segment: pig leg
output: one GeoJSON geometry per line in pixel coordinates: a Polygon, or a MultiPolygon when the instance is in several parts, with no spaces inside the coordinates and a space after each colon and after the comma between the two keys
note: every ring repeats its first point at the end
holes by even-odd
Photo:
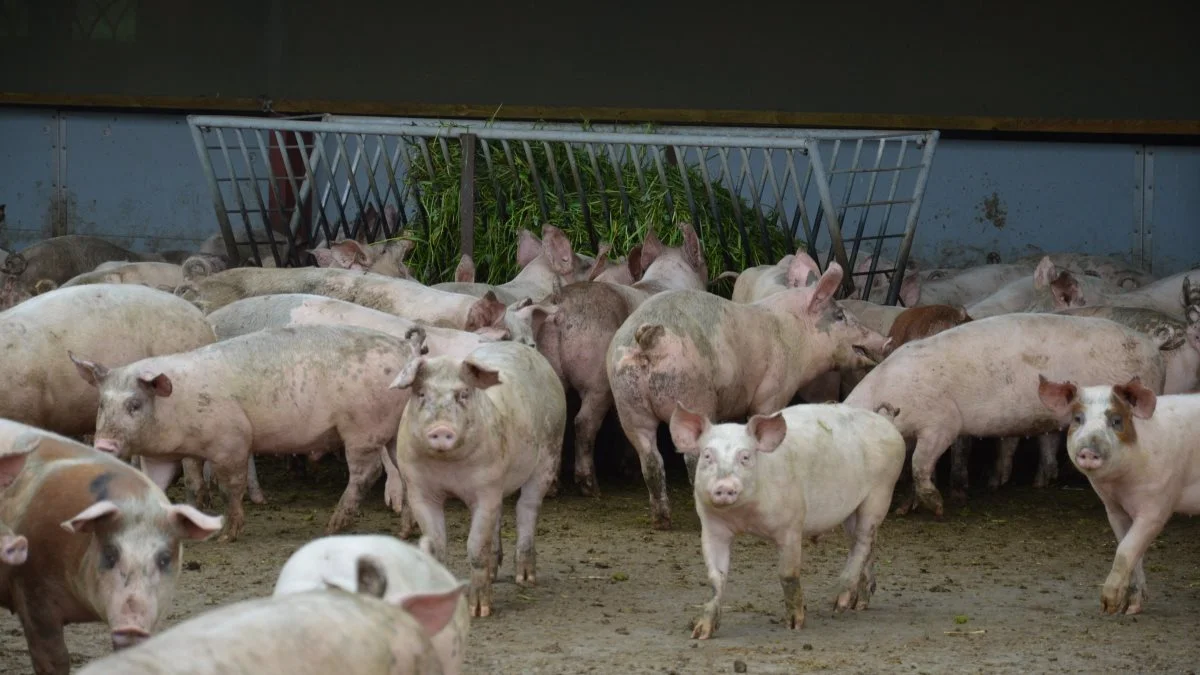
{"type": "Polygon", "coordinates": [[[1058,466],[1057,459],[1060,437],[1058,431],[1038,436],[1040,460],[1033,484],[1035,488],[1045,488],[1058,478],[1058,466]]]}
{"type": "Polygon", "coordinates": [[[227,530],[218,540],[223,543],[230,543],[236,541],[244,526],[245,515],[242,501],[246,492],[247,484],[249,451],[244,445],[239,451],[233,450],[214,454],[221,459],[213,461],[213,467],[219,484],[224,486],[227,502],[226,511],[227,530]]]}
{"type": "Polygon", "coordinates": [[[391,508],[393,512],[399,514],[403,512],[405,491],[405,485],[394,458],[394,447],[385,447],[380,451],[382,464],[385,475],[385,504],[391,508]]]}
{"type": "Polygon", "coordinates": [[[1138,518],[1131,518],[1119,505],[1105,505],[1110,524],[1119,541],[1112,568],[1102,590],[1102,610],[1109,614],[1119,613],[1134,614],[1140,613],[1148,596],[1143,566],[1143,557],[1150,544],[1161,531],[1172,514],[1169,510],[1165,513],[1147,512],[1140,513],[1138,518]]]}
{"type": "Polygon", "coordinates": [[[251,502],[258,505],[266,504],[266,499],[258,480],[255,458],[252,454],[249,460],[248,477],[248,495],[251,502]]]}
{"type": "Polygon", "coordinates": [[[950,481],[951,489],[950,496],[952,500],[961,501],[966,501],[969,484],[969,455],[971,439],[966,436],[958,436],[951,445],[951,468],[950,481]]]}
{"type": "Polygon", "coordinates": [[[70,671],[70,658],[64,636],[62,619],[55,614],[51,604],[30,601],[42,593],[27,592],[23,584],[13,584],[11,591],[12,611],[17,614],[21,622],[35,675],[68,675],[70,671]]]}
{"type": "Polygon", "coordinates": [[[863,610],[867,608],[875,584],[873,572],[874,546],[878,527],[886,515],[891,502],[892,486],[882,489],[875,490],[843,524],[845,530],[852,542],[852,547],[840,580],[842,590],[835,600],[835,612],[841,612],[847,609],[863,610]]]}
{"type": "Polygon", "coordinates": [[[193,457],[187,457],[181,461],[184,478],[186,500],[201,510],[211,510],[211,493],[204,475],[204,461],[193,457]]]}
{"type": "Polygon", "coordinates": [[[999,439],[994,470],[989,480],[989,488],[996,489],[1010,481],[1013,460],[1019,441],[1019,437],[1005,437],[999,439]]]}
{"type": "Polygon", "coordinates": [[[502,511],[496,519],[494,542],[495,558],[494,566],[491,572],[491,577],[494,582],[496,572],[501,566],[503,559],[502,540],[501,535],[503,516],[502,511]]]}
{"type": "Polygon", "coordinates": [[[594,465],[594,449],[595,441],[607,413],[613,405],[613,396],[610,389],[605,387],[602,392],[587,392],[582,395],[580,409],[574,420],[575,444],[575,482],[585,496],[599,497],[600,493],[596,481],[594,465]]]}
{"type": "Polygon", "coordinates": [[[442,564],[446,564],[446,535],[444,505],[444,496],[440,496],[436,499],[422,491],[414,481],[407,480],[406,485],[408,489],[406,502],[412,514],[424,535],[423,541],[427,543],[433,556],[442,564]]]}
{"type": "MultiPolygon", "coordinates": [[[[721,603],[729,570],[733,532],[721,522],[702,522],[701,543],[709,580],[713,591],[712,599],[706,603],[700,616],[693,622],[692,639],[708,639],[714,634],[719,625],[721,610],[721,603]]],[[[787,591],[785,584],[785,596],[787,591]]]]}
{"type": "Polygon", "coordinates": [[[493,551],[496,522],[500,516],[502,504],[502,495],[495,493],[481,495],[473,505],[471,524],[467,543],[469,564],[471,568],[470,587],[468,593],[468,604],[474,617],[490,617],[493,597],[492,592],[492,579],[495,575],[495,555],[493,551]]]}
{"type": "Polygon", "coordinates": [[[798,527],[794,532],[787,533],[779,546],[780,555],[779,572],[784,598],[786,616],[785,621],[790,629],[798,630],[803,628],[805,616],[804,594],[800,579],[802,556],[802,528],[798,527]]]}
{"type": "MultiPolygon", "coordinates": [[[[944,512],[942,497],[932,480],[937,461],[958,435],[958,425],[938,424],[937,420],[931,420],[932,424],[918,434],[916,448],[912,460],[913,482],[913,498],[909,506],[914,507],[919,503],[932,510],[936,518],[941,518],[944,512]]],[[[896,511],[900,515],[906,514],[909,509],[899,510],[896,511]]]]}
{"type": "Polygon", "coordinates": [[[623,430],[634,446],[640,461],[644,480],[648,490],[650,499],[652,528],[660,530],[668,530],[671,526],[669,501],[666,489],[665,471],[662,458],[657,446],[657,433],[658,421],[656,417],[640,415],[628,410],[624,415],[619,407],[618,414],[623,430]]]}
{"type": "Polygon", "coordinates": [[[326,535],[332,535],[342,531],[352,525],[356,518],[363,494],[376,482],[383,471],[383,462],[380,453],[386,449],[378,446],[352,447],[348,444],[345,453],[349,475],[348,484],[326,528],[326,535]]]}
{"type": "MultiPolygon", "coordinates": [[[[538,484],[540,477],[536,475],[522,487],[516,506],[517,549],[515,581],[520,585],[536,585],[536,556],[534,540],[544,487],[538,484]]],[[[499,540],[497,536],[497,562],[499,562],[499,540]]]]}

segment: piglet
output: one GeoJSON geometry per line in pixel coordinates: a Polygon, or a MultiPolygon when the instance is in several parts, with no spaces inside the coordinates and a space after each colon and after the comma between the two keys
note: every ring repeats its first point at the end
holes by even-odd
{"type": "Polygon", "coordinates": [[[188,505],[175,505],[142,473],[123,462],[61,436],[6,420],[0,420],[0,452],[27,451],[26,465],[14,482],[0,493],[0,520],[29,541],[27,563],[18,567],[0,567],[0,605],[19,615],[36,675],[68,675],[71,662],[63,634],[63,625],[104,621],[110,626],[113,648],[118,651],[147,639],[168,615],[181,567],[182,540],[205,540],[220,529],[223,519],[205,514],[188,505]]]}
{"type": "Polygon", "coordinates": [[[836,611],[865,609],[875,588],[873,565],[876,533],[887,512],[906,453],[904,440],[886,416],[837,404],[797,405],[769,415],[755,415],[745,424],[712,424],[708,418],[677,404],[670,420],[671,437],[678,451],[699,458],[694,486],[695,505],[701,521],[701,543],[713,595],[694,624],[692,638],[708,639],[717,630],[734,535],[749,533],[775,541],[780,553],[779,567],[788,627],[802,629],[806,615],[800,578],[802,541],[841,525],[852,542],[849,557],[842,572],[834,605],[836,611]]]}
{"type": "Polygon", "coordinates": [[[1101,609],[1106,613],[1140,614],[1148,597],[1143,566],[1144,554],[1173,514],[1200,515],[1200,445],[1195,441],[1200,434],[1200,395],[1188,394],[1158,396],[1135,376],[1123,384],[1080,387],[1072,381],[1055,382],[1039,375],[1038,392],[1040,399],[1064,425],[1069,422],[1067,448],[1071,462],[1086,476],[1103,503],[1118,543],[1115,559],[1101,593],[1101,609]]]}
{"type": "Polygon", "coordinates": [[[329,588],[248,600],[221,607],[184,621],[138,647],[96,661],[80,671],[80,675],[224,675],[232,673],[253,673],[257,675],[327,675],[334,673],[373,675],[440,675],[445,672],[429,637],[445,629],[462,597],[461,585],[437,594],[391,594],[384,565],[369,555],[356,560],[356,574],[349,580],[355,589],[344,591],[345,579],[330,579],[329,588]]]}
{"type": "MultiPolygon", "coordinates": [[[[443,594],[459,589],[462,584],[430,554],[397,538],[385,535],[335,535],[310,541],[290,556],[280,572],[272,596],[277,597],[334,587],[350,592],[365,592],[359,578],[359,562],[364,559],[376,560],[385,576],[386,584],[385,600],[397,605],[407,598],[410,604],[417,600],[440,599],[443,594]]],[[[459,594],[451,621],[430,637],[446,675],[456,675],[461,672],[470,620],[466,598],[459,594]]]]}
{"type": "Polygon", "coordinates": [[[471,506],[472,516],[467,545],[471,574],[468,604],[474,617],[492,614],[492,582],[502,558],[500,535],[502,499],[518,490],[522,491],[516,505],[517,529],[516,583],[535,583],[534,535],[541,503],[558,470],[566,417],[565,391],[549,363],[534,349],[513,342],[496,342],[480,346],[465,359],[417,357],[402,369],[389,388],[412,393],[403,414],[396,439],[396,462],[409,491],[408,503],[436,558],[444,564],[446,541],[443,507],[447,497],[456,497],[471,506]]]}

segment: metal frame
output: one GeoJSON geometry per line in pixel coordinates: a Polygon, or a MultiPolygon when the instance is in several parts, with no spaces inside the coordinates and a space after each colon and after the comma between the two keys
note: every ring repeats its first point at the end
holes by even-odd
{"type": "Polygon", "coordinates": [[[227,249],[236,257],[237,244],[232,216],[239,217],[256,264],[263,264],[257,244],[268,244],[276,266],[301,264],[301,244],[312,244],[317,237],[356,236],[365,225],[368,242],[398,235],[400,230],[428,224],[416,184],[405,179],[414,162],[433,175],[434,157],[451,166],[451,142],[460,144],[460,213],[463,219],[462,246],[471,247],[478,226],[473,207],[477,190],[497,189],[495,171],[517,166],[514,153],[531,168],[532,185],[544,223],[554,208],[580,207],[593,248],[599,244],[593,221],[631,222],[630,200],[651,183],[667,186],[668,176],[682,180],[682,204],[666,189],[667,208],[689,212],[693,223],[710,222],[715,227],[729,267],[731,238],[750,251],[752,229],[772,262],[785,252],[774,250],[768,228],[783,230],[793,251],[800,235],[823,270],[834,259],[846,270],[845,287],[848,293],[855,277],[865,277],[864,299],[875,275],[892,273],[886,303],[896,304],[939,132],[674,127],[661,129],[623,125],[592,126],[463,120],[326,116],[318,120],[191,115],[188,120],[227,249]],[[600,177],[601,213],[588,208],[590,188],[581,178],[579,163],[586,159],[597,178],[601,163],[613,168],[618,197],[612,197],[600,177]],[[363,217],[370,207],[382,214],[385,205],[395,205],[399,222],[375,231],[363,217]],[[720,222],[714,185],[733,194],[734,223],[720,222]],[[295,196],[297,205],[312,200],[312,222],[303,222],[301,208],[282,208],[281,185],[295,196]],[[879,269],[880,252],[888,239],[901,240],[893,269],[879,269]],[[279,234],[266,227],[270,191],[287,229],[279,234]],[[282,175],[266,161],[270,137],[283,151],[282,175]],[[869,268],[857,274],[854,267],[866,242],[874,242],[869,268]],[[888,232],[896,207],[908,207],[902,232],[888,232]],[[830,253],[821,257],[813,250],[825,226],[830,253]],[[289,162],[287,147],[300,149],[302,167],[289,162]],[[267,241],[254,241],[254,222],[263,224],[267,241]],[[694,184],[683,167],[698,168],[703,184],[694,184]],[[875,194],[881,175],[888,184],[886,199],[875,194]],[[539,175],[535,155],[547,162],[549,176],[539,175]],[[566,162],[556,161],[554,149],[566,148],[566,162]],[[847,150],[853,150],[848,167],[838,166],[847,150]],[[911,176],[911,186],[899,191],[904,176],[911,176]],[[622,180],[631,165],[636,181],[622,180]],[[305,143],[299,133],[312,133],[313,143],[305,143]],[[915,162],[909,148],[921,150],[915,162]],[[283,142],[291,131],[295,143],[283,142]]]}

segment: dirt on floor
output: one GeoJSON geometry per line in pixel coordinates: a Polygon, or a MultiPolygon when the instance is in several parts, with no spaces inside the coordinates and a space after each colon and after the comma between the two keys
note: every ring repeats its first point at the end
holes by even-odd
{"type": "MultiPolygon", "coordinates": [[[[583,498],[570,486],[544,504],[538,529],[538,587],[526,590],[513,584],[512,499],[506,502],[504,533],[505,559],[495,590],[494,616],[472,621],[466,659],[469,673],[791,673],[815,671],[867,673],[1193,672],[1200,658],[1196,616],[1200,609],[1200,521],[1176,516],[1145,558],[1151,596],[1144,614],[1132,618],[1101,615],[1099,595],[1116,547],[1099,499],[1064,460],[1064,479],[1055,487],[1035,491],[1026,474],[998,492],[975,488],[966,504],[949,508],[942,523],[923,513],[887,519],[880,531],[876,590],[868,610],[834,617],[830,604],[848,547],[840,530],[806,548],[807,625],[800,632],[781,625],[783,605],[773,545],[744,536],[736,541],[723,620],[713,640],[691,640],[689,624],[710,594],[700,548],[699,527],[687,481],[677,461],[670,464],[673,531],[650,530],[646,492],[640,480],[607,478],[602,499],[583,498]]],[[[270,594],[281,564],[302,544],[321,535],[343,485],[344,468],[331,458],[303,479],[290,474],[281,458],[259,458],[267,506],[247,505],[247,526],[242,539],[232,544],[208,542],[190,546],[169,624],[223,604],[270,594]]],[[[0,674],[31,673],[24,638],[14,615],[0,615],[0,674]]],[[[68,644],[76,667],[110,652],[106,626],[92,624],[68,627],[68,644]]],[[[447,514],[452,571],[465,579],[467,512],[456,503],[447,514]]],[[[398,519],[385,508],[377,485],[354,531],[392,532],[398,519]]],[[[183,497],[178,485],[169,493],[176,501],[183,497]]]]}

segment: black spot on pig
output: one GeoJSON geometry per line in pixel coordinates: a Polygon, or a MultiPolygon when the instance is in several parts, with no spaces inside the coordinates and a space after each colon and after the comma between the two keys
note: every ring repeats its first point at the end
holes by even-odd
{"type": "Polygon", "coordinates": [[[95,477],[90,483],[88,488],[93,497],[98,501],[101,501],[109,499],[108,487],[115,476],[110,472],[105,472],[95,477]]]}

